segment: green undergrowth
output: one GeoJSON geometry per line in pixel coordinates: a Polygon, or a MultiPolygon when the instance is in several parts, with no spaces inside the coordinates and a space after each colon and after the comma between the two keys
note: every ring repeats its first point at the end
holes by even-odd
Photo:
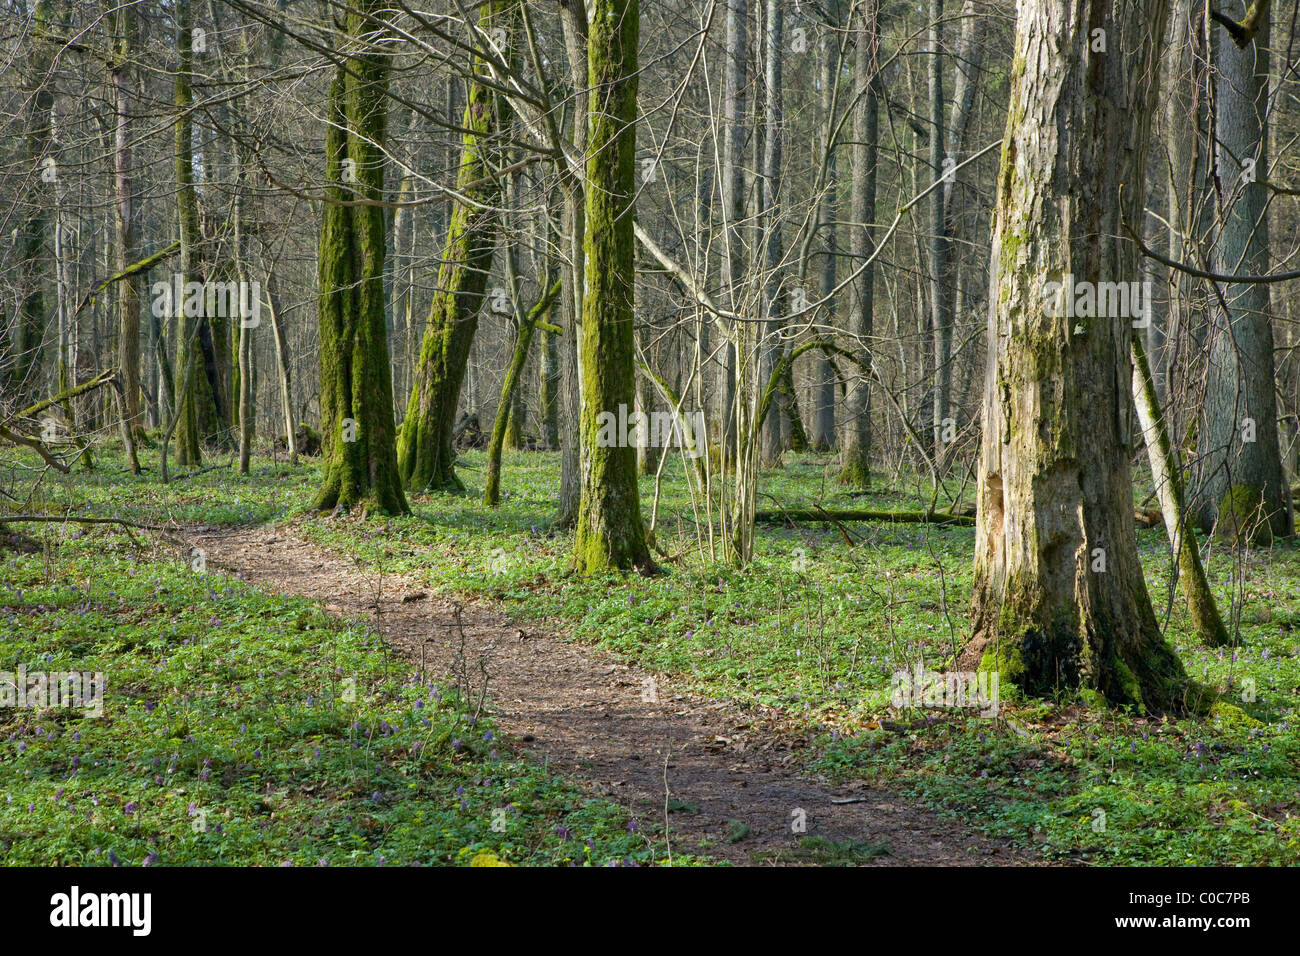
{"type": "Polygon", "coordinates": [[[650,821],[636,821],[616,805],[585,798],[564,780],[501,749],[492,722],[459,703],[455,681],[415,674],[364,627],[337,623],[309,601],[269,596],[229,577],[195,572],[183,561],[149,557],[117,531],[47,531],[48,548],[31,552],[0,552],[0,670],[103,672],[106,684],[101,717],[73,708],[0,708],[0,864],[77,865],[470,865],[529,864],[626,865],[664,862],[665,850],[650,821]]]}
{"type": "MultiPolygon", "coordinates": [[[[753,563],[742,571],[723,565],[695,528],[699,502],[692,500],[678,461],[668,467],[656,508],[654,478],[642,478],[642,511],[654,512],[663,573],[655,577],[577,576],[568,570],[572,536],[550,529],[558,491],[558,454],[506,453],[499,509],[480,504],[485,456],[469,451],[457,463],[466,494],[412,496],[412,516],[367,522],[305,511],[317,473],[311,464],[290,472],[259,460],[251,478],[195,476],[185,488],[160,492],[155,481],[115,477],[113,490],[82,488],[82,507],[176,514],[191,522],[218,522],[239,508],[245,521],[284,520],[306,538],[390,574],[400,572],[441,593],[489,604],[523,622],[546,623],[695,690],[745,707],[776,707],[816,742],[807,755],[810,769],[838,780],[858,780],[902,790],[927,805],[1052,859],[1105,864],[1249,864],[1294,861],[1300,854],[1300,745],[1295,712],[1300,676],[1300,551],[1289,541],[1241,554],[1201,542],[1208,575],[1224,616],[1242,639],[1237,648],[1204,648],[1189,629],[1179,592],[1170,597],[1171,564],[1161,529],[1139,531],[1139,547],[1155,609],[1188,672],[1235,704],[1204,721],[1154,720],[1101,707],[1085,693],[1029,703],[1003,687],[1000,715],[987,719],[942,710],[898,710],[890,704],[891,677],[901,669],[946,670],[967,638],[974,529],[913,524],[759,525],[753,563]]],[[[833,458],[796,455],[761,480],[759,507],[852,507],[915,511],[931,502],[925,482],[879,478],[870,494],[850,494],[836,484],[833,458]]],[[[969,501],[970,490],[953,485],[952,497],[969,501]]]]}

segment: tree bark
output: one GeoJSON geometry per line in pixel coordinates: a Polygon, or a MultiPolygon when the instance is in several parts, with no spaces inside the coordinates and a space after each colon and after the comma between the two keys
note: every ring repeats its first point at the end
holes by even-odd
{"type": "MultiPolygon", "coordinates": [[[[867,83],[867,90],[857,103],[853,120],[853,165],[851,187],[850,256],[856,270],[871,255],[873,248],[870,226],[875,219],[879,81],[877,59],[879,44],[879,0],[863,0],[856,36],[855,77],[857,83],[867,83]]],[[[870,476],[871,426],[870,386],[868,376],[860,373],[849,384],[845,402],[844,434],[841,449],[840,484],[853,488],[868,488],[870,476]]],[[[847,327],[850,339],[849,346],[869,363],[874,322],[874,263],[864,268],[851,285],[850,310],[847,327]]]]}
{"type": "MultiPolygon", "coordinates": [[[[199,237],[197,201],[194,185],[191,106],[192,102],[192,24],[190,0],[177,0],[177,44],[180,60],[175,82],[175,105],[178,113],[175,134],[175,151],[178,215],[181,246],[179,265],[180,282],[183,289],[194,279],[196,247],[199,237]]],[[[183,293],[172,304],[172,312],[176,318],[176,384],[179,404],[175,431],[177,468],[196,467],[201,464],[201,456],[197,394],[202,359],[191,360],[191,350],[199,348],[193,326],[202,321],[201,315],[189,316],[185,300],[183,293]]]]}
{"type": "Polygon", "coordinates": [[[588,86],[590,90],[586,176],[585,298],[581,339],[582,398],[581,421],[583,460],[581,496],[574,546],[575,566],[580,574],[616,569],[652,570],[653,566],[640,510],[635,450],[621,441],[600,441],[602,412],[617,415],[620,405],[630,409],[634,402],[634,290],[635,284],[633,215],[638,77],[639,0],[596,0],[588,37],[588,86]]]}
{"type": "MultiPolygon", "coordinates": [[[[561,241],[565,255],[561,263],[563,285],[561,307],[563,331],[560,338],[561,380],[560,396],[561,446],[561,474],[555,526],[562,530],[576,526],[581,497],[582,469],[581,424],[581,403],[582,373],[578,353],[578,334],[584,312],[585,238],[585,184],[568,163],[564,163],[559,179],[563,197],[561,241]]],[[[574,153],[580,163],[586,156],[588,102],[591,95],[588,89],[588,28],[585,2],[581,0],[562,0],[562,26],[569,63],[575,108],[572,135],[574,153]]]]}
{"type": "MultiPolygon", "coordinates": [[[[1211,308],[1209,356],[1203,420],[1199,433],[1198,503],[1201,526],[1221,534],[1264,542],[1293,533],[1292,513],[1281,463],[1275,395],[1275,370],[1268,284],[1219,284],[1211,308]]],[[[1266,12],[1254,34],[1239,47],[1225,27],[1214,25],[1214,126],[1218,143],[1215,155],[1219,229],[1212,254],[1213,272],[1263,274],[1269,271],[1267,208],[1267,121],[1269,81],[1268,18],[1266,12]]],[[[1236,21],[1247,12],[1242,0],[1217,4],[1217,11],[1236,21]]]]}
{"type": "Polygon", "coordinates": [[[1160,635],[1136,549],[1130,468],[1132,323],[1130,317],[1070,318],[1064,309],[1048,308],[1052,283],[1070,275],[1092,281],[1137,281],[1138,265],[1134,246],[1121,238],[1121,219],[1136,223],[1143,207],[1143,185],[1158,55],[1166,21],[1164,0],[1085,0],[1068,7],[1051,0],[1025,0],[1019,5],[1007,122],[994,216],[991,287],[972,608],[973,637],[958,659],[966,669],[990,670],[1032,696],[1085,685],[1112,702],[1152,712],[1181,712],[1192,706],[1182,664],[1160,635]],[[1104,23],[1105,53],[1094,50],[1095,30],[1104,23]]]}
{"type": "Polygon", "coordinates": [[[350,48],[331,85],[326,140],[327,201],[323,212],[319,260],[319,304],[323,475],[315,505],[319,510],[361,508],[362,513],[401,514],[409,511],[398,472],[385,303],[386,214],[379,205],[342,206],[340,200],[382,199],[389,54],[360,39],[374,30],[370,18],[382,7],[382,0],[361,0],[347,18],[350,48]]]}
{"type": "MultiPolygon", "coordinates": [[[[505,128],[506,100],[487,83],[471,82],[464,117],[458,191],[469,201],[458,203],[452,213],[414,383],[398,443],[399,472],[406,487],[412,491],[464,489],[454,470],[452,438],[461,391],[495,249],[499,219],[496,209],[502,191],[493,173],[505,128]]],[[[478,25],[479,41],[503,27],[511,37],[516,0],[489,0],[481,9],[478,25]]],[[[474,74],[489,75],[491,66],[483,56],[474,55],[474,74]]]]}

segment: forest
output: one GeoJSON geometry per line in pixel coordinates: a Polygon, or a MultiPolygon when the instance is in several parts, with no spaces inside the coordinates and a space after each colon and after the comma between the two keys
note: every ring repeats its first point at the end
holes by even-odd
{"type": "Polygon", "coordinates": [[[0,864],[6,867],[799,866],[1070,868],[1286,866],[1300,861],[1300,557],[1294,526],[1300,478],[1300,28],[1297,4],[1248,0],[2,0],[0,98],[0,864]]]}

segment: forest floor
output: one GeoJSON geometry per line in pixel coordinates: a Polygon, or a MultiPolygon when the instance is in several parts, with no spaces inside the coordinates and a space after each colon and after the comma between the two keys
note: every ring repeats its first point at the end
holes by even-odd
{"type": "Polygon", "coordinates": [[[735,863],[846,862],[931,866],[1024,863],[1030,855],[970,827],[920,809],[913,800],[858,784],[827,787],[796,772],[798,752],[808,747],[807,729],[771,707],[744,711],[725,701],[709,700],[603,653],[533,626],[523,630],[498,613],[441,599],[404,576],[377,572],[300,539],[291,528],[195,531],[185,537],[206,550],[210,568],[228,571],[263,588],[320,601],[331,614],[369,623],[423,673],[466,673],[459,662],[467,662],[472,696],[484,693],[496,724],[530,757],[579,782],[591,793],[627,807],[642,819],[659,819],[667,844],[735,863]]]}
{"type": "MultiPolygon", "coordinates": [[[[678,463],[642,482],[642,507],[667,558],[655,577],[573,575],[571,535],[551,529],[559,465],[555,453],[506,453],[500,508],[481,505],[482,452],[463,453],[457,466],[468,493],[413,496],[411,516],[367,521],[308,510],[320,467],[258,456],[244,477],[219,460],[161,486],[152,447],[142,476],[129,476],[109,443],[97,449],[97,471],[55,475],[23,450],[0,454],[0,476],[26,512],[123,518],[170,529],[162,534],[103,525],[13,524],[26,540],[0,540],[0,667],[96,668],[109,675],[102,719],[84,719],[64,711],[0,709],[0,863],[456,863],[697,865],[730,862],[873,864],[1003,863],[1256,865],[1295,862],[1300,847],[1300,547],[1292,541],[1242,553],[1201,538],[1208,577],[1239,644],[1206,648],[1188,625],[1160,528],[1138,532],[1152,603],[1188,674],[1237,703],[1202,721],[1114,711],[1085,691],[1026,701],[1004,686],[998,714],[893,705],[890,688],[899,671],[946,671],[968,638],[973,529],[883,522],[760,524],[752,562],[741,571],[720,560],[678,463]]],[[[761,477],[762,507],[914,510],[930,503],[928,482],[906,473],[878,475],[868,495],[838,488],[829,457],[796,456],[761,477]]],[[[970,495],[957,480],[938,503],[970,495]]]]}

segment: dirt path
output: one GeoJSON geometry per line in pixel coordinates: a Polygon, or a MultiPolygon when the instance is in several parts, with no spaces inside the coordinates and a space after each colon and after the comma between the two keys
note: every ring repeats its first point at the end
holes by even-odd
{"type": "MultiPolygon", "coordinates": [[[[826,787],[793,771],[805,739],[776,713],[762,714],[681,691],[598,650],[543,633],[522,630],[500,615],[470,607],[462,614],[467,660],[487,657],[489,706],[511,746],[549,764],[594,794],[631,809],[643,822],[667,820],[675,852],[704,852],[737,863],[765,862],[780,853],[789,863],[808,858],[791,826],[801,809],[806,815],[806,834],[836,842],[883,846],[888,852],[863,859],[871,865],[969,865],[1034,862],[1010,846],[910,805],[904,797],[858,785],[826,787]],[[700,851],[702,838],[713,842],[700,851]],[[748,827],[742,839],[728,842],[748,827]]],[[[284,528],[243,530],[198,529],[189,536],[207,552],[209,567],[227,570],[270,591],[319,600],[331,614],[374,622],[378,575],[345,556],[313,546],[284,528]]],[[[454,626],[453,605],[407,579],[386,573],[380,603],[381,630],[392,646],[418,665],[422,658],[432,674],[448,674],[460,640],[454,626]]]]}

